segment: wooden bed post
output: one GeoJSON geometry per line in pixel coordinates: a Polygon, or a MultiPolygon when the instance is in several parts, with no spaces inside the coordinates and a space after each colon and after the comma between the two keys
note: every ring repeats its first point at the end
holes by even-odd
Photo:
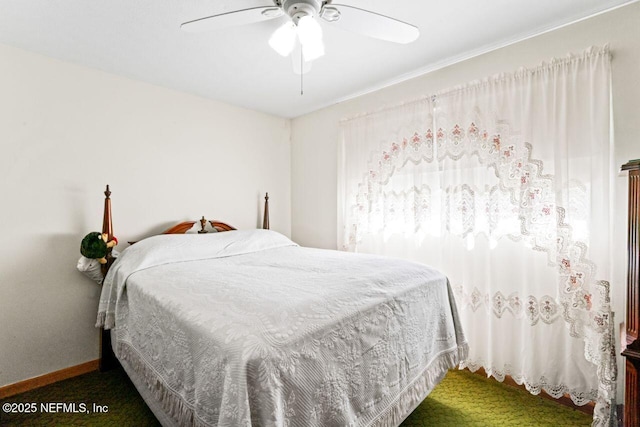
{"type": "Polygon", "coordinates": [[[265,198],[265,203],[263,219],[263,229],[268,229],[270,228],[269,219],[269,197],[267,192],[265,198]]]}
{"type": "MultiPolygon", "coordinates": [[[[118,362],[112,349],[110,331],[101,328],[100,341],[100,352],[99,369],[103,372],[113,368],[117,366],[118,362]]],[[[113,228],[112,221],[111,200],[110,198],[111,192],[108,184],[104,193],[105,195],[102,232],[108,234],[108,241],[113,240],[113,228]]],[[[107,263],[102,265],[101,270],[103,275],[105,277],[114,260],[112,253],[112,248],[108,248],[107,257],[107,263]]]]}
{"type": "MultiPolygon", "coordinates": [[[[103,220],[102,233],[108,235],[107,241],[111,241],[113,238],[112,213],[111,208],[111,201],[110,197],[111,193],[109,186],[110,185],[106,185],[104,207],[103,216],[103,220]]],[[[108,248],[106,257],[107,263],[101,266],[103,277],[106,276],[109,269],[114,260],[112,256],[112,248],[108,248]]]]}

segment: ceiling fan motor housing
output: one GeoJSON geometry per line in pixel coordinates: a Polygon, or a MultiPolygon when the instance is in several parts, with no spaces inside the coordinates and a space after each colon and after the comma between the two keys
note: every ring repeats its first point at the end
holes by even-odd
{"type": "Polygon", "coordinates": [[[313,17],[318,16],[323,2],[319,0],[282,0],[282,8],[291,18],[296,25],[300,19],[305,16],[309,16],[313,17]]]}

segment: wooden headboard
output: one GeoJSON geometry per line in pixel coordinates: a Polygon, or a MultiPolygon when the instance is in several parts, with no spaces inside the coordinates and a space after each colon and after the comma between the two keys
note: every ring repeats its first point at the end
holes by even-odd
{"type": "MultiPolygon", "coordinates": [[[[108,370],[118,365],[118,361],[113,353],[111,346],[111,340],[110,331],[101,330],[100,351],[100,371],[108,370]]],[[[108,184],[104,193],[105,196],[102,233],[108,234],[108,241],[113,239],[113,230],[111,202],[111,192],[108,184]]],[[[226,223],[214,220],[208,221],[203,217],[199,220],[201,229],[197,233],[202,234],[208,233],[206,226],[207,222],[218,232],[237,230],[234,227],[226,223]]],[[[184,234],[188,231],[193,228],[197,221],[186,221],[177,224],[162,232],[161,234],[184,234]]],[[[263,229],[269,229],[269,197],[267,192],[265,198],[265,202],[263,222],[263,229]]],[[[102,273],[105,277],[109,269],[115,260],[111,254],[112,249],[110,247],[106,256],[108,262],[102,265],[102,273]]]]}
{"type": "MultiPolygon", "coordinates": [[[[209,222],[212,228],[219,232],[236,230],[236,228],[224,222],[213,220],[207,221],[204,216],[199,220],[201,229],[197,233],[202,234],[209,233],[206,229],[206,223],[209,222]]],[[[191,230],[196,223],[196,221],[186,221],[177,224],[162,232],[161,234],[184,234],[188,231],[191,230]]],[[[263,229],[270,229],[269,218],[269,197],[267,192],[265,198],[263,221],[263,229]]]]}
{"type": "MultiPolygon", "coordinates": [[[[161,234],[184,234],[192,228],[196,223],[196,221],[186,221],[177,224],[162,232],[161,234]]],[[[218,221],[211,220],[213,221],[208,221],[214,229],[219,232],[235,230],[237,229],[225,223],[218,221]]],[[[201,229],[197,231],[200,234],[204,234],[209,232],[206,230],[206,226],[207,220],[203,217],[199,220],[201,229]]]]}
{"type": "MultiPolygon", "coordinates": [[[[112,219],[111,198],[110,200],[111,192],[108,184],[106,186],[104,208],[102,233],[108,234],[108,241],[113,240],[113,228],[112,219]]],[[[236,230],[236,228],[226,223],[215,220],[208,221],[203,217],[199,220],[201,229],[197,233],[204,234],[209,232],[206,228],[207,221],[208,222],[215,231],[220,232],[236,230]]],[[[197,221],[184,221],[172,226],[160,234],[184,234],[193,228],[197,221]]],[[[265,198],[263,221],[263,229],[269,229],[270,225],[269,220],[269,197],[267,192],[265,198]]],[[[107,255],[107,263],[101,266],[103,275],[105,277],[114,260],[111,251],[109,247],[107,255]]],[[[132,244],[136,242],[129,242],[132,244]]]]}

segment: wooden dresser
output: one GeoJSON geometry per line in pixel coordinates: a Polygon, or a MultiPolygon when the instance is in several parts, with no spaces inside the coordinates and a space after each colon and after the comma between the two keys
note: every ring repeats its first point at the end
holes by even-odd
{"type": "Polygon", "coordinates": [[[624,425],[629,427],[640,426],[640,342],[639,338],[640,324],[640,159],[631,161],[623,165],[621,169],[629,172],[628,228],[628,268],[627,291],[626,322],[626,340],[622,344],[623,350],[622,355],[626,358],[625,369],[625,388],[624,425]]]}

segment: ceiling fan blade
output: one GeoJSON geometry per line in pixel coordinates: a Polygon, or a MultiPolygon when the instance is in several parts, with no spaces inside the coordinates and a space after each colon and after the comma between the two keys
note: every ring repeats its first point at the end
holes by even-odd
{"type": "Polygon", "coordinates": [[[186,22],[181,25],[181,29],[188,32],[200,32],[225,28],[268,20],[276,18],[283,14],[282,9],[272,6],[263,6],[234,11],[206,17],[186,22]]]}
{"type": "Polygon", "coordinates": [[[346,30],[378,39],[403,44],[411,43],[418,38],[420,33],[417,27],[407,23],[390,17],[366,10],[351,6],[330,3],[332,5],[324,7],[332,12],[339,11],[339,17],[334,13],[327,13],[325,20],[346,30]]]}

